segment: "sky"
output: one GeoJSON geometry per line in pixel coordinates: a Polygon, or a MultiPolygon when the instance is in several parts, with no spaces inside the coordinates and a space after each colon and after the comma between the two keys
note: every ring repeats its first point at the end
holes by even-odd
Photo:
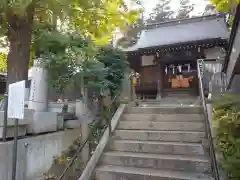
{"type": "MultiPolygon", "coordinates": [[[[145,16],[148,16],[151,12],[152,10],[155,6],[158,1],[159,0],[141,0],[142,4],[143,2],[143,6],[145,9],[145,16]]],[[[205,7],[208,2],[209,1],[203,0],[190,0],[191,2],[191,3],[195,4],[195,8],[193,12],[193,14],[197,14],[203,11],[205,7]]],[[[180,2],[180,0],[172,0],[171,7],[172,5],[173,10],[174,10],[178,9],[180,2]]]]}

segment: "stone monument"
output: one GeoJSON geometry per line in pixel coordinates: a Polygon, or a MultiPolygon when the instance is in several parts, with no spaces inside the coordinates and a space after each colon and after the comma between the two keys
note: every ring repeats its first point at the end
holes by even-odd
{"type": "Polygon", "coordinates": [[[40,63],[40,59],[35,59],[34,62],[33,66],[31,69],[31,75],[29,78],[31,81],[30,91],[29,102],[28,108],[31,109],[35,110],[37,112],[46,112],[47,110],[47,94],[48,96],[47,71],[43,68],[42,68],[40,63]]]}
{"type": "Polygon", "coordinates": [[[40,64],[41,59],[35,59],[34,62],[33,67],[28,71],[30,71],[29,76],[29,80],[31,81],[29,101],[28,104],[28,108],[34,110],[33,118],[31,122],[29,122],[27,132],[30,133],[36,134],[46,132],[50,132],[57,131],[58,123],[58,113],[56,112],[48,112],[48,88],[47,75],[47,71],[42,67],[41,66],[41,62],[40,64]]]}

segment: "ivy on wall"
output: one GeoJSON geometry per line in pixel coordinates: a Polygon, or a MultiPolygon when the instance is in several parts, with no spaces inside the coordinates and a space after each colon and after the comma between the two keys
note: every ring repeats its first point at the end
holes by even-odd
{"type": "Polygon", "coordinates": [[[213,115],[214,125],[214,130],[216,134],[215,143],[216,149],[220,155],[221,164],[222,168],[226,171],[228,175],[230,180],[240,180],[240,95],[231,95],[225,94],[219,101],[215,102],[214,107],[213,115]]]}

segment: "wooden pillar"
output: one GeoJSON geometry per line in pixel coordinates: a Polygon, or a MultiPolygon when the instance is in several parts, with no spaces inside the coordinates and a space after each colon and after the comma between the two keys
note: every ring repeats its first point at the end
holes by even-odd
{"type": "Polygon", "coordinates": [[[162,61],[160,60],[159,55],[158,53],[156,57],[157,67],[157,95],[156,99],[158,100],[162,99],[163,95],[164,81],[163,82],[164,78],[164,65],[162,61]]]}

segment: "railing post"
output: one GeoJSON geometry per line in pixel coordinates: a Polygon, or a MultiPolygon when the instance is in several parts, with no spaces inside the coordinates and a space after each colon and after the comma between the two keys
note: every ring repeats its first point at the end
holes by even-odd
{"type": "Polygon", "coordinates": [[[3,106],[4,110],[4,120],[3,135],[3,141],[6,141],[7,139],[7,121],[8,117],[7,119],[8,104],[8,95],[6,92],[4,95],[4,108],[3,106]]]}

